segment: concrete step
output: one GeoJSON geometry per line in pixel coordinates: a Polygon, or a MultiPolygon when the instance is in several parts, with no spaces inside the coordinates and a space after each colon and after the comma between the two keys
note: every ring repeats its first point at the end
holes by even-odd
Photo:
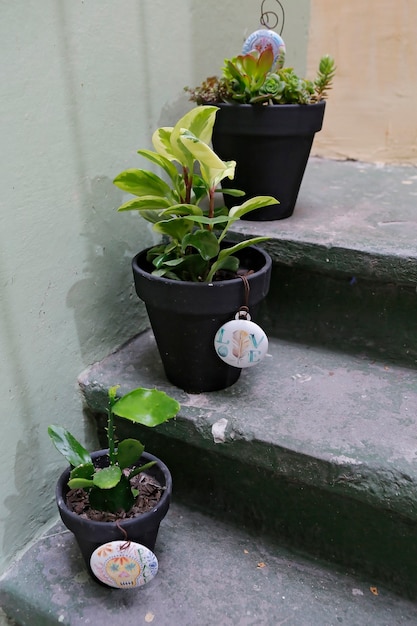
{"type": "Polygon", "coordinates": [[[142,334],[79,376],[87,411],[95,417],[103,445],[107,389],[120,383],[122,393],[140,385],[165,389],[183,405],[176,420],[150,432],[118,423],[119,435],[134,434],[169,464],[174,477],[175,503],[162,526],[157,548],[161,569],[156,581],[131,596],[99,587],[87,578],[72,538],[60,524],[33,546],[0,580],[0,602],[9,616],[24,626],[141,623],[202,626],[210,624],[333,625],[344,622],[350,625],[417,624],[416,607],[385,589],[417,598],[417,431],[414,426],[417,406],[417,352],[416,301],[417,267],[416,168],[372,165],[310,158],[293,218],[275,222],[243,222],[235,224],[231,236],[235,240],[263,234],[271,238],[265,245],[274,260],[271,290],[258,319],[272,337],[268,358],[256,368],[244,372],[236,386],[218,393],[189,395],[171,386],[165,379],[151,332],[142,334]],[[302,550],[308,560],[288,548],[302,550]]]}
{"type": "Polygon", "coordinates": [[[335,626],[341,623],[354,626],[413,626],[417,621],[417,608],[415,604],[399,597],[377,584],[374,579],[357,577],[350,572],[325,565],[319,561],[308,559],[261,537],[178,504],[174,502],[161,525],[155,550],[159,561],[159,572],[155,579],[138,590],[124,591],[104,588],[89,578],[72,535],[59,523],[43,536],[3,576],[0,582],[0,604],[19,626],[120,626],[128,624],[163,626],[276,626],[281,623],[290,626],[335,626]]]}
{"type": "Polygon", "coordinates": [[[148,331],[134,338],[115,353],[85,371],[79,378],[87,409],[97,420],[101,442],[105,444],[105,411],[108,387],[120,383],[122,393],[139,386],[160,388],[177,398],[182,407],[177,419],[151,431],[121,421],[118,425],[119,437],[138,436],[148,449],[165,460],[173,473],[177,497],[206,511],[214,512],[248,528],[256,528],[259,533],[318,556],[355,568],[412,597],[417,596],[417,432],[415,428],[417,409],[417,370],[384,361],[371,360],[362,354],[352,355],[272,338],[268,356],[256,367],[242,372],[240,380],[229,389],[208,394],[188,395],[166,382],[152,333],[148,331]]]}
{"type": "Polygon", "coordinates": [[[402,364],[417,367],[417,298],[415,286],[405,286],[330,275],[275,264],[273,268],[271,288],[257,320],[268,333],[280,338],[328,348],[354,354],[360,351],[371,358],[390,359],[402,364]]]}
{"type": "Polygon", "coordinates": [[[270,293],[264,307],[264,324],[274,336],[350,351],[364,350],[378,358],[391,358],[415,366],[417,362],[417,328],[414,321],[417,317],[417,215],[415,210],[417,199],[417,170],[411,167],[383,166],[346,161],[342,162],[311,158],[309,162],[293,217],[275,222],[239,222],[235,224],[232,238],[239,240],[251,236],[266,235],[271,239],[263,245],[275,260],[270,293]]]}
{"type": "Polygon", "coordinates": [[[288,266],[368,280],[416,286],[417,280],[417,218],[415,209],[417,200],[417,169],[411,166],[381,165],[351,161],[337,161],[310,157],[293,216],[287,219],[269,222],[240,221],[234,224],[233,229],[236,239],[245,238],[249,235],[271,237],[266,245],[275,262],[288,266]]]}

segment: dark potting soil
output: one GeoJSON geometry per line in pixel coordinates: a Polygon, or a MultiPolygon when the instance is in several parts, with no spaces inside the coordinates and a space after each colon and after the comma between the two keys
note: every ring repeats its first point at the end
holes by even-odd
{"type": "Polygon", "coordinates": [[[66,502],[69,509],[82,517],[96,521],[107,522],[114,522],[119,520],[137,517],[153,509],[159,501],[165,488],[161,486],[157,479],[144,473],[141,473],[130,480],[133,489],[138,489],[139,493],[134,505],[127,513],[123,510],[115,513],[104,512],[90,508],[88,492],[83,489],[72,489],[67,493],[66,502]]]}

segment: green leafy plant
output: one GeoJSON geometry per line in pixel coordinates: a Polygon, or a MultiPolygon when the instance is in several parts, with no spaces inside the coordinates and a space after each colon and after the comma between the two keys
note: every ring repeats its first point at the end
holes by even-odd
{"type": "Polygon", "coordinates": [[[151,427],[161,424],[172,418],[179,412],[180,404],[164,392],[154,389],[138,388],[117,399],[117,385],[109,390],[107,411],[108,415],[107,431],[109,463],[108,467],[96,468],[88,451],[63,427],[51,424],[48,429],[49,436],[59,452],[63,454],[72,467],[68,484],[71,490],[81,488],[88,491],[90,506],[95,509],[115,513],[120,510],[129,511],[135,502],[136,496],[129,483],[132,478],[152,466],[154,461],[140,466],[134,466],[144,451],[144,445],[137,439],[126,439],[117,443],[115,432],[114,417],[116,415],[129,421],[151,427]]]}
{"type": "Polygon", "coordinates": [[[191,94],[190,99],[200,105],[223,102],[253,104],[310,104],[326,98],[332,85],[336,69],[333,58],[328,55],[321,58],[316,79],[312,81],[298,77],[293,68],[283,68],[283,54],[274,64],[274,56],[271,46],[260,52],[256,50],[225,60],[221,78],[209,77],[199,86],[195,88],[184,88],[191,94]]]}
{"type": "MultiPolygon", "coordinates": [[[[155,231],[164,237],[163,242],[149,250],[148,260],[153,266],[153,274],[177,280],[212,282],[221,270],[234,276],[240,264],[236,253],[247,246],[265,241],[267,237],[256,237],[229,247],[222,245],[229,228],[244,215],[260,207],[278,203],[272,196],[258,196],[228,210],[224,206],[216,207],[215,198],[220,182],[227,177],[233,179],[236,165],[235,161],[222,161],[210,146],[214,122],[218,108],[214,106],[203,106],[194,108],[182,117],[174,127],[163,127],[156,130],[152,138],[155,151],[142,149],[137,152],[163,170],[163,177],[144,169],[129,169],[120,173],[113,181],[117,187],[136,196],[118,208],[120,212],[135,210],[144,218],[152,223],[155,231]]],[[[244,195],[242,191],[224,188],[222,192],[237,197],[244,195]]]]}

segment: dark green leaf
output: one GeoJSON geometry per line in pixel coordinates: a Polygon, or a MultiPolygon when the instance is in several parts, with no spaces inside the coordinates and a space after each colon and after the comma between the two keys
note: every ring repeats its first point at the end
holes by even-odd
{"type": "Polygon", "coordinates": [[[153,264],[156,269],[160,269],[166,265],[174,265],[174,266],[180,263],[181,263],[182,259],[177,257],[173,254],[171,253],[167,253],[169,254],[162,254],[157,257],[156,256],[153,260],[153,264]]]}
{"type": "Polygon", "coordinates": [[[232,255],[241,250],[251,245],[255,245],[263,242],[268,240],[268,237],[256,237],[249,240],[246,240],[227,248],[222,249],[219,254],[219,261],[226,257],[232,255]]]}
{"type": "Polygon", "coordinates": [[[180,280],[180,277],[175,273],[167,267],[163,267],[154,271],[153,270],[152,275],[160,277],[164,277],[173,280],[180,280]]]}
{"type": "Polygon", "coordinates": [[[58,450],[67,460],[73,467],[91,462],[91,458],[89,452],[75,439],[71,433],[61,426],[53,425],[48,426],[48,433],[55,446],[58,450]]]}
{"type": "Polygon", "coordinates": [[[164,392],[154,389],[139,388],[132,391],[124,396],[116,402],[113,408],[113,412],[120,417],[130,420],[130,421],[153,427],[164,422],[173,417],[178,413],[180,407],[179,403],[164,392]]]}
{"type": "Polygon", "coordinates": [[[150,171],[135,169],[129,169],[120,173],[113,181],[118,188],[138,196],[170,196],[171,190],[170,186],[157,175],[150,171]]]}
{"type": "Polygon", "coordinates": [[[205,224],[211,226],[228,222],[230,218],[226,215],[219,215],[215,217],[211,218],[206,216],[190,215],[185,217],[182,219],[201,224],[205,224]]]}
{"type": "Polygon", "coordinates": [[[212,231],[204,230],[198,230],[183,237],[182,248],[184,253],[188,245],[198,250],[202,258],[207,261],[215,257],[219,253],[220,247],[216,236],[212,231]]]}
{"type": "Polygon", "coordinates": [[[256,209],[280,203],[277,200],[271,196],[257,196],[246,201],[242,204],[238,206],[232,208],[229,213],[230,217],[235,220],[240,218],[244,215],[256,209]]]}
{"type": "Polygon", "coordinates": [[[129,481],[126,476],[122,475],[121,479],[117,486],[110,489],[103,490],[95,487],[89,492],[89,501],[92,508],[103,511],[115,513],[120,510],[129,511],[133,505],[135,500],[130,485],[129,481]]]}
{"type": "Polygon", "coordinates": [[[175,181],[178,175],[178,172],[174,164],[165,157],[164,156],[149,150],[144,149],[136,151],[141,155],[158,165],[166,171],[172,181],[175,181]]]}
{"type": "Polygon", "coordinates": [[[75,467],[70,473],[70,479],[81,478],[89,480],[92,480],[93,475],[95,470],[94,466],[92,462],[84,464],[75,467]]]}
{"type": "Polygon", "coordinates": [[[155,231],[168,236],[176,240],[181,241],[186,234],[191,231],[193,227],[191,222],[186,218],[176,218],[160,221],[153,226],[155,231]]]}
{"type": "Polygon", "coordinates": [[[186,281],[204,281],[209,268],[209,263],[202,258],[199,254],[188,254],[181,258],[159,264],[158,269],[152,275],[163,276],[167,278],[186,281]]]}
{"type": "Polygon", "coordinates": [[[217,189],[216,192],[228,195],[235,197],[240,197],[245,195],[245,192],[237,189],[227,188],[223,188],[221,189],[217,189]]]}
{"type": "Polygon", "coordinates": [[[203,213],[202,209],[194,204],[180,203],[178,204],[174,204],[168,208],[164,210],[162,215],[165,216],[175,215],[177,216],[198,215],[202,215],[203,213]]]}
{"type": "Polygon", "coordinates": [[[237,272],[239,265],[239,258],[231,256],[227,256],[217,261],[213,265],[210,271],[210,276],[209,274],[208,280],[212,280],[217,272],[222,269],[223,270],[227,270],[233,272],[237,272]]]}
{"type": "Polygon", "coordinates": [[[76,478],[68,480],[68,485],[70,489],[78,489],[82,488],[84,489],[88,489],[93,488],[94,484],[93,480],[90,480],[82,478],[76,478]]]}
{"type": "MultiPolygon", "coordinates": [[[[139,198],[133,199],[120,206],[118,209],[119,212],[130,211],[135,210],[139,211],[146,216],[145,212],[150,211],[155,211],[158,216],[158,213],[167,208],[171,205],[170,201],[165,197],[150,195],[146,195],[139,198]]],[[[148,221],[157,221],[157,217],[153,220],[148,221]]]]}
{"type": "Polygon", "coordinates": [[[142,472],[144,472],[156,464],[156,461],[151,461],[143,465],[132,470],[129,475],[129,479],[130,479],[139,474],[142,472]]]}
{"type": "Polygon", "coordinates": [[[100,470],[95,473],[93,479],[94,486],[100,489],[110,489],[116,486],[120,481],[122,474],[120,467],[113,465],[100,470]]]}
{"type": "Polygon", "coordinates": [[[117,457],[118,465],[122,470],[131,466],[139,460],[145,448],[145,446],[139,441],[135,439],[125,439],[119,443],[117,451],[117,457]]]}

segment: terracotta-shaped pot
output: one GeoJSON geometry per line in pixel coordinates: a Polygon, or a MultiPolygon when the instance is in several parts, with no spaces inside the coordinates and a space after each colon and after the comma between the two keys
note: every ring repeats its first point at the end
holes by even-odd
{"type": "MultiPolygon", "coordinates": [[[[68,491],[70,468],[66,469],[59,478],[56,488],[56,501],[61,518],[65,526],[73,533],[78,544],[88,570],[93,579],[96,579],[90,567],[90,559],[92,554],[99,546],[112,541],[127,539],[143,545],[153,551],[159,529],[160,523],[167,513],[169,508],[172,491],[172,479],[168,467],[159,459],[151,454],[144,452],[137,464],[143,464],[152,461],[157,463],[145,472],[155,477],[165,489],[156,507],[150,511],[134,518],[123,519],[118,522],[110,522],[94,521],[84,518],[70,510],[66,503],[66,495],[68,491]],[[120,526],[125,532],[120,530],[120,526]]],[[[109,462],[107,450],[101,450],[91,454],[94,464],[98,467],[107,467],[109,462]]]]}
{"type": "MultiPolygon", "coordinates": [[[[306,105],[292,104],[278,104],[265,106],[246,104],[216,104],[220,109],[217,113],[212,138],[214,150],[224,160],[236,160],[235,176],[233,180],[226,179],[221,186],[242,189],[246,194],[242,201],[257,195],[270,195],[276,198],[280,204],[261,208],[247,214],[241,219],[262,221],[283,219],[292,216],[310,153],[315,133],[321,130],[325,109],[325,100],[318,103],[306,105]]],[[[236,201],[225,193],[224,198],[226,204],[230,209],[236,201]]]]}
{"type": "MultiPolygon", "coordinates": [[[[241,278],[217,281],[211,283],[179,281],[151,275],[152,267],[146,260],[147,249],[134,256],[132,265],[137,295],[145,302],[150,321],[167,378],[173,384],[190,393],[196,393],[219,390],[229,387],[237,381],[242,370],[227,364],[220,359],[214,348],[214,340],[217,332],[224,323],[232,320],[241,306],[245,304],[245,285],[241,278]]],[[[256,315],[258,306],[268,293],[270,282],[272,262],[268,253],[256,246],[251,246],[238,252],[242,267],[254,270],[247,278],[249,286],[249,306],[252,317],[256,315]]]]}

